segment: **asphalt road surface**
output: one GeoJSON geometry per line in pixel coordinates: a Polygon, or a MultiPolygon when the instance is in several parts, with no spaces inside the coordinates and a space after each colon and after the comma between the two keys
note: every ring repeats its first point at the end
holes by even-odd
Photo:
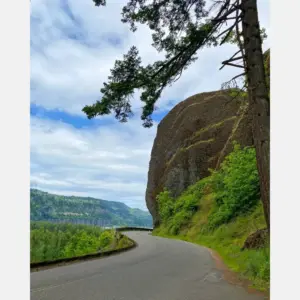
{"type": "Polygon", "coordinates": [[[82,262],[31,273],[31,300],[38,300],[167,300],[263,300],[263,296],[249,293],[242,287],[230,284],[223,279],[222,272],[217,269],[214,260],[207,249],[187,242],[154,237],[147,232],[133,232],[125,233],[137,242],[139,246],[132,250],[112,256],[95,260],[82,262]]]}

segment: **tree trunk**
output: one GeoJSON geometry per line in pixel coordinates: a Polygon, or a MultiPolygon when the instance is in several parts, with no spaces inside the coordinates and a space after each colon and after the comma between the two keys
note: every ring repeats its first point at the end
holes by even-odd
{"type": "Polygon", "coordinates": [[[257,2],[256,0],[241,0],[242,20],[242,34],[244,41],[245,59],[249,99],[249,106],[252,113],[253,135],[254,143],[256,150],[257,164],[260,181],[261,198],[263,205],[264,213],[267,225],[268,231],[270,231],[270,105],[267,87],[263,60],[262,43],[260,35],[260,28],[258,19],[257,2]]]}

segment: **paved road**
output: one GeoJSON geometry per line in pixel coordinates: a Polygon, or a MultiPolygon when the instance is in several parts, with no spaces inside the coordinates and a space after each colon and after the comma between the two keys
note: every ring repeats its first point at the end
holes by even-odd
{"type": "Polygon", "coordinates": [[[137,241],[139,247],[124,253],[101,259],[83,262],[31,273],[31,300],[39,300],[140,300],[260,300],[265,299],[261,296],[247,293],[242,287],[232,285],[222,279],[222,273],[215,268],[215,263],[207,249],[183,241],[171,240],[152,236],[146,232],[127,232],[128,236],[137,241]]]}

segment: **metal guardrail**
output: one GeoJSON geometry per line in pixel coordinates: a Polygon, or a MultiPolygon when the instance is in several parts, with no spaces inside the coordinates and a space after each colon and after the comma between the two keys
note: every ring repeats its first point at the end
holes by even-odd
{"type": "Polygon", "coordinates": [[[146,231],[150,232],[153,231],[153,228],[141,227],[115,227],[117,228],[113,228],[117,231],[146,231]]]}
{"type": "Polygon", "coordinates": [[[47,222],[57,224],[69,224],[78,225],[95,226],[100,227],[104,229],[115,229],[127,227],[128,228],[138,228],[142,230],[146,229],[150,229],[152,230],[154,228],[143,226],[131,226],[129,225],[115,226],[99,222],[83,222],[82,220],[78,220],[60,219],[54,220],[56,219],[50,219],[46,220],[31,220],[31,222],[47,222]]]}

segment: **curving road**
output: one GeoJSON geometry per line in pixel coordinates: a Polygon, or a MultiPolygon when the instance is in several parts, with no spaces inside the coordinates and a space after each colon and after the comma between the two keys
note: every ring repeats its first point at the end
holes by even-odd
{"type": "Polygon", "coordinates": [[[261,295],[249,294],[244,288],[230,284],[222,278],[222,273],[215,267],[215,263],[208,250],[193,244],[186,242],[155,237],[146,232],[127,232],[126,234],[140,244],[137,248],[120,254],[96,260],[88,261],[31,273],[31,300],[161,300],[261,300],[265,298],[261,295]]]}

